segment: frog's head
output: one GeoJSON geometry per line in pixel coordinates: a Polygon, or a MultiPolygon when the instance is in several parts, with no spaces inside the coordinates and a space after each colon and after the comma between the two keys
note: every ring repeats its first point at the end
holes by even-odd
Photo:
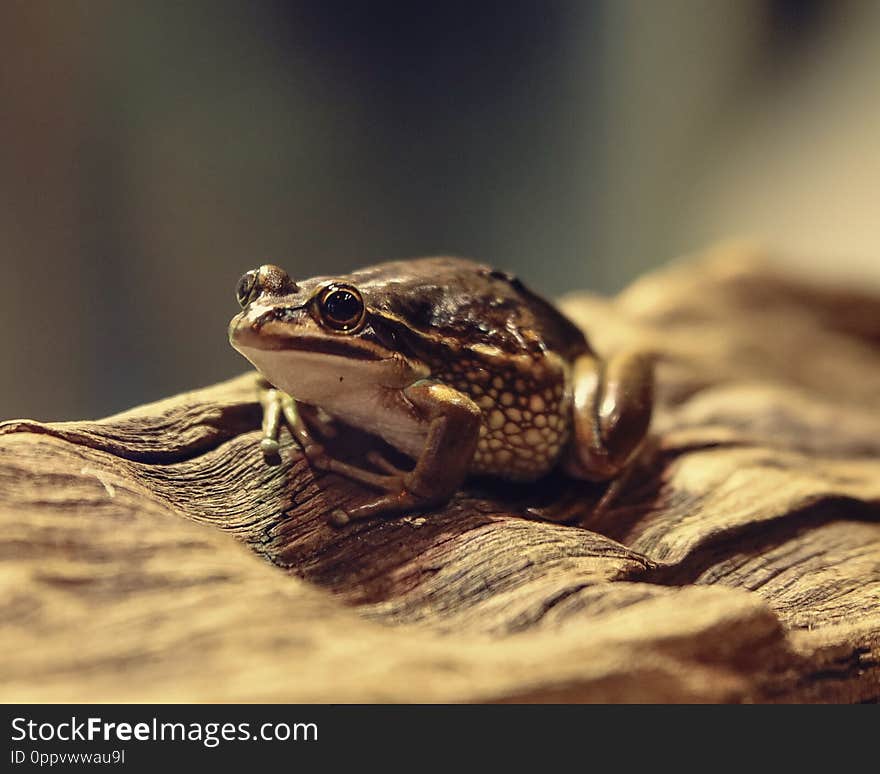
{"type": "Polygon", "coordinates": [[[419,366],[396,350],[391,342],[377,335],[373,325],[369,289],[365,292],[348,278],[318,277],[295,283],[282,268],[272,265],[264,265],[243,275],[239,281],[236,293],[241,310],[229,323],[230,344],[253,364],[271,383],[302,401],[323,406],[333,405],[359,394],[373,394],[376,387],[404,387],[418,377],[419,366]]]}

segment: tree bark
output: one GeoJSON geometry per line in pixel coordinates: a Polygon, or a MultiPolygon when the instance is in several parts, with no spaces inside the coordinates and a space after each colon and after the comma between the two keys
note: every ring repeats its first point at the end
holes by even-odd
{"type": "Polygon", "coordinates": [[[642,279],[613,300],[575,293],[560,304],[603,354],[638,345],[657,354],[659,395],[651,442],[622,492],[602,514],[592,510],[604,487],[574,483],[557,476],[530,487],[471,481],[445,508],[335,528],[326,523],[328,511],[364,500],[370,492],[342,478],[313,472],[286,435],[280,466],[265,466],[259,450],[259,411],[252,374],[100,420],[47,424],[23,419],[0,424],[0,646],[0,697],[4,701],[283,701],[287,702],[460,701],[860,702],[880,700],[880,298],[819,287],[782,274],[748,249],[721,248],[642,279]],[[578,515],[575,525],[533,519],[528,508],[564,502],[578,515]]]}

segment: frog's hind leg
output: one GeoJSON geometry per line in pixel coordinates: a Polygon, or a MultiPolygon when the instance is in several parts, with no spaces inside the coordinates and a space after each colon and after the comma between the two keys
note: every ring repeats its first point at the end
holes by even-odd
{"type": "Polygon", "coordinates": [[[346,511],[338,509],[331,514],[330,521],[337,526],[378,515],[389,515],[411,509],[421,509],[450,499],[466,477],[479,438],[480,409],[467,396],[446,385],[429,381],[419,381],[405,390],[404,394],[417,413],[426,432],[424,446],[412,471],[402,471],[377,454],[370,455],[370,461],[386,472],[382,474],[361,470],[334,460],[328,461],[328,469],[384,491],[383,495],[346,511]]]}
{"type": "Polygon", "coordinates": [[[630,351],[621,353],[605,362],[591,355],[584,355],[576,359],[573,370],[573,399],[572,418],[573,434],[562,458],[562,469],[573,478],[595,482],[609,481],[603,494],[589,509],[592,518],[605,513],[624,490],[632,475],[645,443],[652,414],[654,386],[654,358],[645,352],[630,351]]]}
{"type": "Polygon", "coordinates": [[[564,469],[571,476],[593,481],[605,481],[616,477],[626,470],[644,442],[652,415],[654,379],[653,375],[654,363],[650,355],[640,352],[623,352],[604,363],[594,356],[584,355],[575,361],[573,372],[573,436],[567,448],[563,462],[564,469]]]}

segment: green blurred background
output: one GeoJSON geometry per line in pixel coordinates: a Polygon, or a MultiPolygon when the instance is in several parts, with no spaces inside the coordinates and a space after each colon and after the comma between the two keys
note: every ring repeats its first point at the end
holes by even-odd
{"type": "Polygon", "coordinates": [[[766,240],[788,262],[838,281],[879,283],[877,214],[880,189],[880,3],[803,0],[700,0],[495,3],[172,2],[5,0],[0,1],[0,246],[5,292],[2,308],[3,354],[0,417],[91,418],[236,374],[247,367],[226,343],[226,323],[236,309],[232,291],[241,272],[262,262],[280,263],[294,276],[341,272],[385,258],[455,252],[519,272],[533,287],[551,295],[582,286],[612,293],[640,273],[721,237],[747,235],[766,240]]]}

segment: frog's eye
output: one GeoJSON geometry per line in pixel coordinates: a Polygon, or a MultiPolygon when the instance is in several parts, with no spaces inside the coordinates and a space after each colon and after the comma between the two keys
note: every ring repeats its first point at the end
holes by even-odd
{"type": "Polygon", "coordinates": [[[362,298],[357,289],[351,286],[334,284],[326,288],[320,296],[318,304],[319,315],[322,323],[336,331],[352,333],[359,327],[365,318],[365,306],[362,298]]]}
{"type": "Polygon", "coordinates": [[[239,304],[243,309],[252,299],[257,285],[257,273],[252,270],[244,274],[240,279],[237,285],[236,292],[236,297],[239,304]]]}

